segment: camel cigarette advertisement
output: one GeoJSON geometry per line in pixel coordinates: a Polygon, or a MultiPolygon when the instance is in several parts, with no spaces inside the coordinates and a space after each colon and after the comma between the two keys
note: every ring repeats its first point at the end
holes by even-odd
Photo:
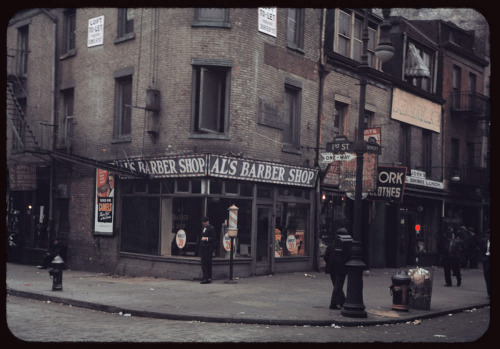
{"type": "Polygon", "coordinates": [[[96,192],[95,213],[94,230],[96,234],[109,235],[113,234],[114,193],[115,187],[115,178],[113,173],[105,170],[97,169],[96,176],[96,192]]]}

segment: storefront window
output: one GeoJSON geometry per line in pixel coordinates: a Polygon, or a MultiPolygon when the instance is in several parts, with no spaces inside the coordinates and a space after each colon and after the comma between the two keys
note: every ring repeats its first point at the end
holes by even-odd
{"type": "Polygon", "coordinates": [[[171,220],[172,218],[172,228],[171,241],[169,242],[171,250],[171,255],[194,256],[198,256],[198,240],[202,230],[201,219],[203,215],[203,198],[173,198],[172,203],[171,220]],[[184,230],[186,234],[186,244],[184,248],[180,249],[177,246],[175,236],[180,229],[184,230]]]}
{"type": "Polygon", "coordinates": [[[275,257],[281,257],[303,255],[307,255],[307,246],[308,226],[309,209],[310,205],[290,202],[279,202],[277,205],[277,211],[275,235],[275,257]]]}
{"type": "Polygon", "coordinates": [[[159,241],[158,236],[159,222],[158,215],[160,202],[158,198],[148,197],[123,197],[122,203],[121,236],[121,251],[128,252],[156,255],[159,253],[158,246],[159,241]]]}

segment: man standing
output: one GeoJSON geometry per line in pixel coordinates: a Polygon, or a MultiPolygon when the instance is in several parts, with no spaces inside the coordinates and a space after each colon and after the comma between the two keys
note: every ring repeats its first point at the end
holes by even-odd
{"type": "Polygon", "coordinates": [[[212,271],[212,255],[214,247],[216,240],[216,234],[215,229],[210,223],[208,217],[204,216],[202,219],[202,224],[203,228],[201,236],[200,247],[201,264],[202,268],[203,278],[200,284],[206,284],[211,283],[212,271]]]}
{"type": "Polygon", "coordinates": [[[457,279],[457,286],[461,286],[462,279],[461,274],[460,265],[464,248],[463,247],[463,242],[460,238],[456,237],[452,231],[448,231],[446,237],[446,242],[444,246],[444,258],[443,263],[445,278],[446,286],[452,286],[451,271],[453,271],[453,275],[455,275],[457,279]]]}
{"type": "Polygon", "coordinates": [[[341,242],[337,235],[346,235],[348,231],[344,228],[339,228],[336,233],[334,240],[329,244],[325,252],[324,258],[326,263],[325,273],[330,274],[333,288],[330,304],[330,309],[338,309],[342,308],[346,298],[343,290],[347,272],[345,265],[347,261],[342,249],[341,242]]]}

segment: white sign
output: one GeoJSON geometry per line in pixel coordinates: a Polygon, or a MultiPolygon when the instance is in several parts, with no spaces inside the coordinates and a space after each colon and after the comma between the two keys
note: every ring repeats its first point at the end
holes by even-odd
{"type": "Polygon", "coordinates": [[[258,8],[258,30],[263,33],[276,37],[277,35],[277,8],[258,8]]]}
{"type": "Polygon", "coordinates": [[[357,156],[352,153],[341,153],[339,154],[335,154],[335,161],[350,161],[356,158],[357,156]]]}
{"type": "Polygon", "coordinates": [[[391,118],[397,120],[419,127],[431,130],[440,134],[441,128],[441,105],[396,88],[393,89],[392,109],[391,118]]]}
{"type": "Polygon", "coordinates": [[[334,161],[334,154],[330,152],[326,152],[328,153],[320,153],[320,162],[326,163],[330,163],[334,161]]]}
{"type": "Polygon", "coordinates": [[[103,44],[104,26],[104,16],[100,16],[95,18],[89,19],[88,34],[88,47],[98,46],[103,44]]]}
{"type": "Polygon", "coordinates": [[[418,177],[408,176],[407,175],[405,183],[423,186],[438,189],[444,189],[444,184],[441,182],[436,181],[418,177]]]}
{"type": "Polygon", "coordinates": [[[176,237],[176,243],[178,247],[179,248],[181,249],[185,247],[186,243],[186,232],[182,229],[181,229],[177,232],[176,237]]]}
{"type": "Polygon", "coordinates": [[[296,248],[297,242],[295,236],[291,234],[290,236],[289,234],[286,240],[286,244],[288,251],[292,251],[296,248]]]}

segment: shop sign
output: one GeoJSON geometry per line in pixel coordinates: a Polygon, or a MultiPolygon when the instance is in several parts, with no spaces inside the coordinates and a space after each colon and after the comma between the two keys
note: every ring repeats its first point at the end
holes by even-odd
{"type": "Polygon", "coordinates": [[[390,202],[395,202],[400,203],[403,199],[405,180],[407,168],[405,167],[396,167],[378,166],[377,188],[376,191],[368,194],[368,199],[372,200],[390,202]]]}
{"type": "Polygon", "coordinates": [[[297,242],[295,237],[293,234],[289,234],[291,235],[288,235],[286,241],[286,245],[289,252],[294,251],[297,246],[297,242]]]}
{"type": "Polygon", "coordinates": [[[333,161],[329,166],[327,170],[323,179],[323,185],[337,186],[339,185],[340,175],[340,161],[333,161]]]}
{"type": "Polygon", "coordinates": [[[113,203],[114,197],[114,174],[106,170],[96,169],[96,196],[95,209],[94,230],[96,234],[109,235],[113,235],[113,217],[114,207],[113,203]]]}
{"type": "Polygon", "coordinates": [[[88,47],[98,46],[103,44],[104,30],[104,16],[100,16],[95,18],[89,19],[88,30],[88,47]]]}
{"type": "MultiPolygon", "coordinates": [[[[147,159],[138,158],[126,160],[120,160],[116,162],[117,165],[131,170],[152,175],[156,178],[168,178],[185,177],[202,176],[206,175],[206,155],[193,155],[191,156],[186,156],[166,157],[147,159]]],[[[126,175],[121,177],[126,178],[126,175]]]]}
{"type": "Polygon", "coordinates": [[[265,182],[279,184],[300,186],[313,187],[315,183],[317,174],[317,170],[313,169],[296,167],[287,165],[228,157],[215,155],[210,155],[208,163],[208,175],[210,176],[252,181],[265,182]]]}
{"type": "Polygon", "coordinates": [[[36,190],[37,188],[36,166],[33,164],[19,163],[9,165],[9,190],[16,191],[27,191],[36,190]]]}
{"type": "Polygon", "coordinates": [[[430,180],[426,178],[426,174],[424,171],[412,170],[411,171],[411,176],[407,176],[406,179],[406,183],[414,185],[424,186],[425,187],[437,189],[444,189],[444,185],[443,182],[433,181],[435,180],[430,180]]]}
{"type": "MultiPolygon", "coordinates": [[[[378,155],[371,153],[364,153],[363,170],[363,185],[362,192],[372,192],[376,190],[377,170],[376,172],[377,167],[378,155]]],[[[355,192],[356,184],[356,178],[357,160],[355,159],[348,161],[342,161],[340,168],[340,177],[339,190],[346,192],[355,192]]]]}
{"type": "Polygon", "coordinates": [[[276,37],[277,35],[277,8],[258,8],[258,31],[276,37]]]}
{"type": "Polygon", "coordinates": [[[394,87],[393,92],[391,118],[397,120],[419,127],[440,133],[441,129],[441,105],[415,95],[394,87]]]}
{"type": "Polygon", "coordinates": [[[176,243],[179,249],[183,249],[185,247],[186,243],[186,233],[183,229],[179,229],[176,235],[176,243]]]}
{"type": "Polygon", "coordinates": [[[223,239],[223,243],[224,249],[228,252],[230,252],[231,248],[231,238],[230,238],[228,233],[225,233],[223,239]]]}

